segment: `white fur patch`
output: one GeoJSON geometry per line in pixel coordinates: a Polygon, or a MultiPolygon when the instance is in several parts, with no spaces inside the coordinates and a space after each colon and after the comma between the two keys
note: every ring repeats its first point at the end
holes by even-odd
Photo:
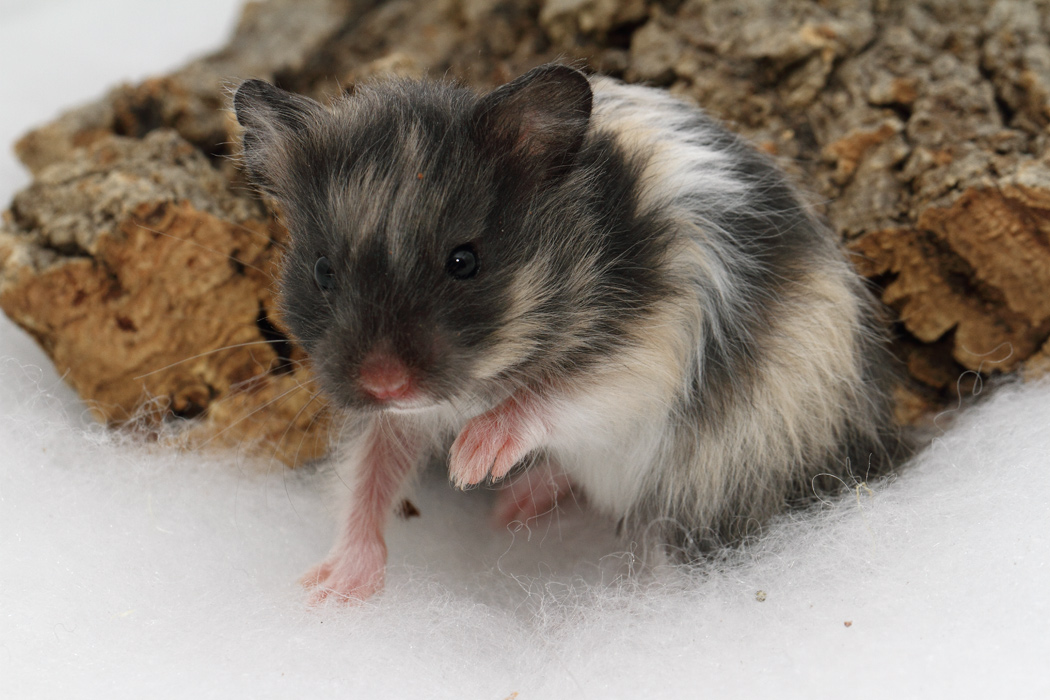
{"type": "Polygon", "coordinates": [[[683,103],[665,92],[635,85],[627,85],[608,78],[601,77],[590,80],[594,91],[593,128],[616,133],[617,140],[630,154],[647,159],[640,186],[643,201],[654,207],[665,205],[690,193],[703,192],[706,197],[718,197],[725,209],[746,204],[746,187],[731,174],[732,161],[728,154],[714,146],[720,132],[696,129],[695,116],[683,108],[683,103]]]}

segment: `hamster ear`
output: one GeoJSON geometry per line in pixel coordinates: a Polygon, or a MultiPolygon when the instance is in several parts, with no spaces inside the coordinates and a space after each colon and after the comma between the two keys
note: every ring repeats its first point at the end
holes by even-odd
{"type": "Polygon", "coordinates": [[[234,94],[233,105],[238,122],[247,129],[285,129],[294,133],[308,124],[311,118],[323,110],[320,104],[306,97],[285,91],[261,80],[253,79],[242,82],[234,94]]]}
{"type": "Polygon", "coordinates": [[[236,91],[233,98],[233,105],[238,122],[245,128],[242,139],[243,149],[243,164],[252,180],[274,195],[284,152],[289,142],[323,112],[323,107],[311,99],[282,90],[264,81],[254,79],[243,82],[236,91]]]}
{"type": "Polygon", "coordinates": [[[538,186],[566,172],[582,145],[589,125],[592,105],[592,92],[589,81],[581,72],[564,65],[548,64],[534,69],[513,81],[498,88],[481,99],[474,112],[478,138],[484,148],[498,158],[506,159],[506,165],[538,186]]]}

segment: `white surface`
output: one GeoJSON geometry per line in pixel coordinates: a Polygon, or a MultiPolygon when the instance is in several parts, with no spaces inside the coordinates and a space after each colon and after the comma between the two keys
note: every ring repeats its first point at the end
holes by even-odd
{"type": "MultiPolygon", "coordinates": [[[[706,572],[663,571],[641,579],[617,579],[623,563],[606,524],[573,510],[516,535],[487,529],[486,494],[454,494],[437,474],[425,479],[416,501],[423,517],[393,524],[389,539],[392,562],[388,592],[365,607],[306,609],[294,579],[329,547],[331,524],[315,479],[230,455],[175,455],[128,443],[83,419],[82,408],[29,339],[5,320],[0,322],[0,604],[0,697],[203,697],[508,698],[729,698],[1050,697],[1050,430],[1050,385],[1003,389],[979,409],[967,413],[896,479],[781,523],[758,547],[706,572]]],[[[7,143],[31,125],[121,79],[166,70],[223,38],[236,2],[33,2],[0,2],[0,139],[7,143]],[[194,25],[207,7],[214,24],[194,25]]],[[[8,158],[0,169],[0,198],[5,202],[23,181],[8,158]]]]}

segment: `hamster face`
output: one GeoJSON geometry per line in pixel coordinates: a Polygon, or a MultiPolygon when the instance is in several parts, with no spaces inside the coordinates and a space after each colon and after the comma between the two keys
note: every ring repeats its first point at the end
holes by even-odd
{"type": "MultiPolygon", "coordinates": [[[[508,339],[507,323],[540,326],[546,310],[522,305],[521,271],[536,267],[545,245],[536,230],[545,226],[534,195],[582,141],[587,116],[537,139],[513,121],[521,110],[511,89],[486,103],[467,90],[432,84],[398,83],[362,89],[329,108],[256,80],[239,88],[234,105],[244,129],[244,162],[252,179],[277,200],[292,235],[280,284],[283,321],[311,356],[321,384],[337,403],[347,408],[414,409],[501,392],[493,378],[530,360],[518,338],[508,339]],[[528,150],[528,159],[506,157],[516,148],[528,150]]],[[[581,100],[589,113],[590,87],[577,73],[566,71],[581,100]]]]}
{"type": "Polygon", "coordinates": [[[312,357],[324,388],[346,407],[418,408],[454,397],[472,385],[471,358],[483,352],[503,311],[499,271],[510,264],[500,244],[498,222],[492,221],[491,169],[469,141],[441,137],[461,129],[450,109],[437,112],[426,121],[392,101],[359,96],[334,114],[318,111],[298,139],[279,153],[283,171],[278,197],[292,234],[281,282],[284,321],[312,357]]]}

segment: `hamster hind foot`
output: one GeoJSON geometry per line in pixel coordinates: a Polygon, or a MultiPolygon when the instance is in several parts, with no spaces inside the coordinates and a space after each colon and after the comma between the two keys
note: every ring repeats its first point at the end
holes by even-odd
{"type": "Polygon", "coordinates": [[[300,578],[300,584],[308,590],[307,601],[308,605],[319,605],[330,599],[346,603],[362,602],[382,590],[385,582],[385,570],[387,551],[384,540],[380,536],[368,541],[348,542],[339,553],[334,551],[324,561],[312,568],[300,578]]]}
{"type": "Polygon", "coordinates": [[[516,522],[526,524],[531,520],[554,511],[560,502],[568,498],[579,499],[567,474],[544,460],[511,479],[499,492],[490,519],[493,526],[498,529],[504,529],[516,522]]]}

